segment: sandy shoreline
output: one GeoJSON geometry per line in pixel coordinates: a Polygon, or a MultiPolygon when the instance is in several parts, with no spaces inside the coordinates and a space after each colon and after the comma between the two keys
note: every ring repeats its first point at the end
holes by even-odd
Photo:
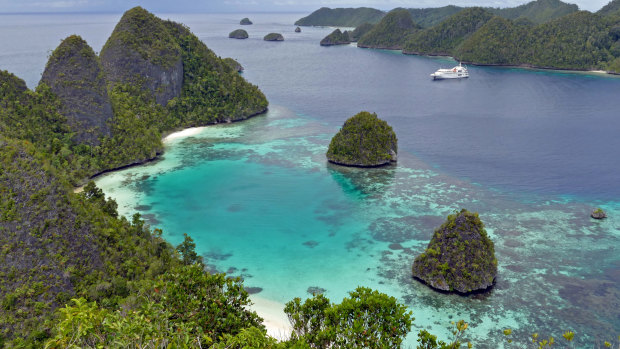
{"type": "Polygon", "coordinates": [[[167,143],[174,140],[189,137],[198,134],[207,127],[205,126],[201,126],[199,127],[193,127],[181,130],[181,131],[174,132],[168,135],[162,139],[162,143],[167,143]]]}
{"type": "Polygon", "coordinates": [[[272,337],[279,340],[284,340],[289,338],[292,329],[288,319],[283,310],[285,305],[279,302],[263,298],[256,295],[251,295],[250,298],[253,304],[250,309],[256,312],[261,317],[264,319],[263,323],[267,330],[267,334],[272,337]]]}

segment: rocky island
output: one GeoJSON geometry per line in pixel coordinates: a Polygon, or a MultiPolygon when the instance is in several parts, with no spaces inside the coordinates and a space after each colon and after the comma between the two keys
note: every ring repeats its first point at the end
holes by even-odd
{"type": "Polygon", "coordinates": [[[378,118],[376,114],[363,111],[346,120],[340,131],[332,138],[326,154],[328,161],[339,165],[363,167],[375,167],[389,164],[397,160],[397,139],[395,134],[391,127],[384,121],[378,118]]]}
{"type": "Polygon", "coordinates": [[[253,23],[250,19],[246,17],[247,18],[243,18],[240,22],[240,25],[252,25],[253,23]]]}
{"type": "Polygon", "coordinates": [[[497,261],[494,250],[494,245],[488,236],[483,224],[477,213],[472,213],[463,208],[460,212],[449,215],[447,219],[435,232],[425,252],[416,257],[412,269],[413,277],[438,290],[451,292],[468,293],[487,289],[493,285],[497,272],[497,261]]]}
{"type": "Polygon", "coordinates": [[[297,33],[300,33],[301,32],[301,28],[298,26],[297,26],[294,31],[297,33]]]}
{"type": "Polygon", "coordinates": [[[348,31],[341,32],[340,29],[335,30],[320,41],[320,45],[323,46],[342,45],[351,43],[350,36],[348,31]]]}
{"type": "Polygon", "coordinates": [[[284,37],[279,33],[270,33],[266,35],[265,34],[264,39],[266,41],[284,41],[284,37]]]}
{"type": "Polygon", "coordinates": [[[607,217],[605,211],[600,208],[596,208],[591,214],[591,217],[595,219],[603,219],[607,217]]]}
{"type": "Polygon", "coordinates": [[[231,32],[228,37],[230,38],[239,39],[246,39],[249,37],[248,32],[242,29],[238,29],[231,32]]]}

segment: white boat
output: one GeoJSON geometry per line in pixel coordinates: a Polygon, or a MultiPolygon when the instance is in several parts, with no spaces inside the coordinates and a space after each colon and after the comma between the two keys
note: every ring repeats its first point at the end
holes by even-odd
{"type": "Polygon", "coordinates": [[[466,67],[459,63],[459,65],[451,69],[445,69],[443,68],[438,70],[434,73],[429,75],[435,80],[446,79],[452,79],[465,78],[469,77],[468,71],[466,67]]]}

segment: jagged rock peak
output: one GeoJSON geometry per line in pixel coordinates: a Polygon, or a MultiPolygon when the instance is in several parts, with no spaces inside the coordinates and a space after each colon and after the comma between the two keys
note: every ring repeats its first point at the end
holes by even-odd
{"type": "Polygon", "coordinates": [[[141,7],[135,7],[124,14],[103,48],[101,54],[101,61],[107,78],[113,85],[121,83],[141,84],[143,88],[151,91],[158,104],[165,105],[172,98],[180,96],[183,83],[183,64],[181,50],[178,43],[167,28],[166,23],[141,7]]]}
{"type": "Polygon", "coordinates": [[[48,61],[40,83],[48,85],[57,96],[62,104],[60,111],[66,118],[71,129],[76,132],[75,142],[93,145],[99,144],[99,137],[110,136],[110,129],[107,122],[113,115],[111,106],[101,65],[99,59],[87,42],[77,35],[73,35],[66,38],[53,52],[48,61]]]}

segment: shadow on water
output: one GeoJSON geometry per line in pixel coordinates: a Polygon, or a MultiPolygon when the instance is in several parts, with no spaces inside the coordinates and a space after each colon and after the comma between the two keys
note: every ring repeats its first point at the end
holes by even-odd
{"type": "Polygon", "coordinates": [[[328,162],[326,165],[329,172],[333,178],[342,188],[347,195],[360,195],[363,197],[371,197],[380,196],[390,188],[394,181],[396,172],[396,165],[389,165],[381,167],[366,168],[350,167],[333,164],[328,162]]]}

